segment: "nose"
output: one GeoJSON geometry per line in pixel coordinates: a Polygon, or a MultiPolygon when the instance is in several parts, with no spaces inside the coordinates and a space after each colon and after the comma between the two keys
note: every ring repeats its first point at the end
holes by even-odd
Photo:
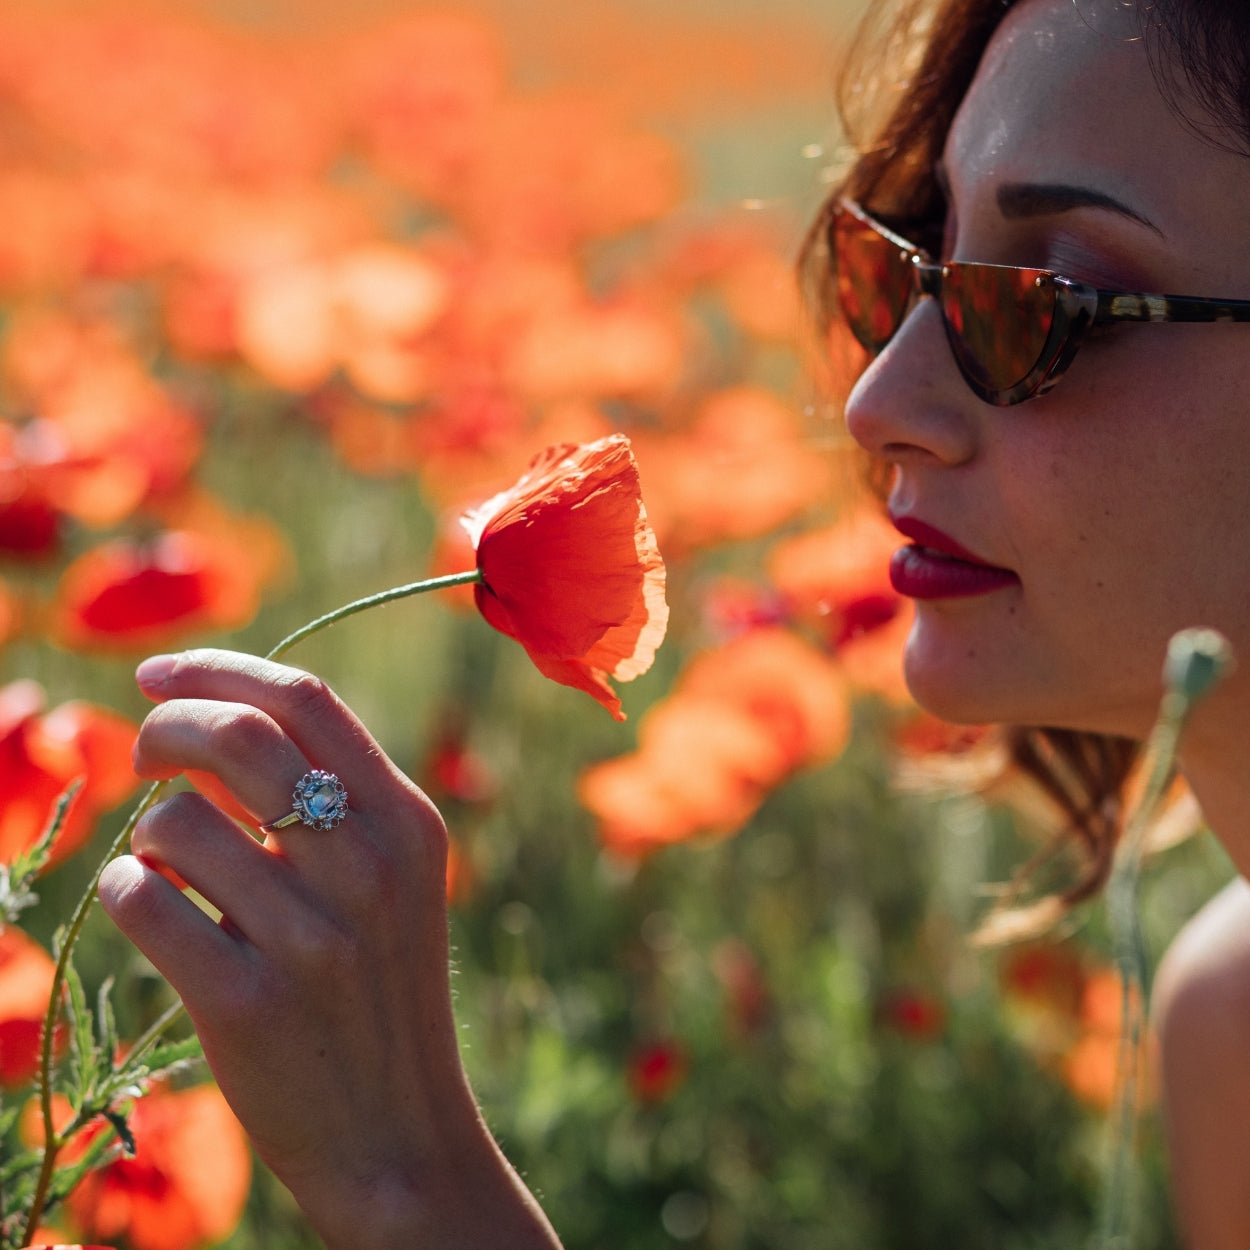
{"type": "Polygon", "coordinates": [[[931,298],[922,298],[913,306],[893,339],[860,376],[847,401],[845,418],[849,434],[872,455],[892,464],[959,465],[971,459],[977,452],[977,416],[973,410],[981,404],[960,375],[947,341],[936,301],[931,298]]]}

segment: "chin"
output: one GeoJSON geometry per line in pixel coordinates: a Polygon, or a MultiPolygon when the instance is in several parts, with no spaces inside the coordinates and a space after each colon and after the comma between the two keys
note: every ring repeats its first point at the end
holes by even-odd
{"type": "Polygon", "coordinates": [[[1146,737],[1157,713],[1153,689],[1148,699],[1124,701],[1123,692],[1097,688],[1090,682],[1077,679],[1067,680],[1057,671],[1026,668],[1018,656],[1005,656],[1001,652],[980,655],[963,647],[951,653],[927,645],[913,633],[904,656],[904,676],[909,691],[920,707],[946,722],[964,725],[991,724],[1032,726],[1139,739],[1146,737]]]}

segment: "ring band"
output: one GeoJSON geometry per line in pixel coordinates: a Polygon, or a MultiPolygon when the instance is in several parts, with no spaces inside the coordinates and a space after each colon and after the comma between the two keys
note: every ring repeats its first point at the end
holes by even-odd
{"type": "Polygon", "coordinates": [[[268,833],[299,823],[309,827],[324,830],[332,829],[342,822],[348,810],[348,799],[346,789],[335,774],[315,768],[302,777],[295,787],[292,798],[293,807],[291,812],[274,821],[260,826],[261,832],[268,833]]]}

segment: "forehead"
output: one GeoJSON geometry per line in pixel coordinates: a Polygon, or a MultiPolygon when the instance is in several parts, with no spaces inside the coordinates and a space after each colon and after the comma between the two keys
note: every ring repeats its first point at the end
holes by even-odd
{"type": "Polygon", "coordinates": [[[1091,27],[1071,0],[1024,0],[1013,7],[993,37],[949,133],[944,159],[956,198],[981,183],[1005,181],[1059,182],[1094,187],[1134,205],[1171,234],[1231,227],[1242,242],[1250,241],[1250,233],[1235,205],[1250,194],[1250,159],[1221,149],[1199,137],[1175,114],[1156,82],[1144,43],[1091,27]]]}

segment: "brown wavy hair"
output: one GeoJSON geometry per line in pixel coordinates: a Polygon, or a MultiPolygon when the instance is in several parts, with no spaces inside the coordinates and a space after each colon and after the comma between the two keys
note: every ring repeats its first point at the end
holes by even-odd
{"type": "MultiPolygon", "coordinates": [[[[854,158],[812,225],[802,251],[801,271],[808,304],[826,341],[837,320],[826,239],[829,213],[840,197],[850,197],[884,220],[940,224],[946,209],[934,172],[955,114],[974,77],[986,45],[1015,0],[904,0],[897,4],[875,3],[859,32],[840,83],[838,104],[854,158]]],[[[1049,926],[1076,904],[1098,893],[1107,879],[1122,826],[1123,794],[1138,754],[1138,744],[1131,739],[1044,727],[1009,727],[1000,732],[1010,766],[1038,787],[1060,815],[1058,833],[1027,865],[981,932],[985,941],[1010,940],[1049,926]],[[1077,869],[1066,887],[1027,906],[1020,906],[1021,891],[1042,864],[1070,849],[1076,851],[1077,869]]],[[[1135,36],[1145,40],[1155,76],[1169,103],[1199,139],[1250,156],[1250,4],[1245,0],[1158,0],[1139,7],[1135,36]]],[[[882,494],[889,467],[879,462],[868,466],[868,481],[882,494]]],[[[1074,0],[1095,27],[1104,0],[1074,0]]]]}

